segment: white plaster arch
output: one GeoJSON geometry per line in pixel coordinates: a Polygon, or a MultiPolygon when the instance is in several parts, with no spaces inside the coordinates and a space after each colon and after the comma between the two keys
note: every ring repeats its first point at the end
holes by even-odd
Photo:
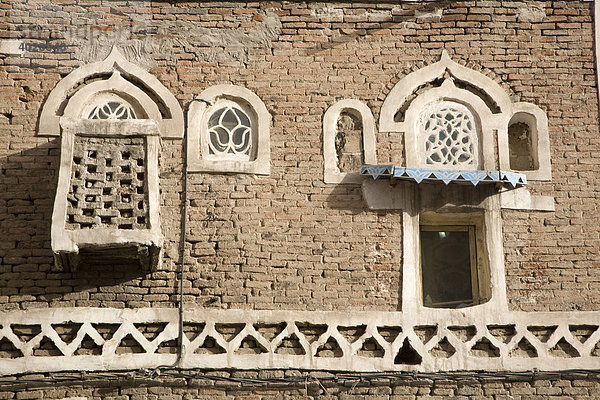
{"type": "Polygon", "coordinates": [[[374,118],[371,111],[367,105],[356,99],[344,99],[335,103],[325,112],[323,120],[323,143],[324,165],[324,179],[325,183],[362,183],[362,178],[359,171],[350,173],[345,172],[341,172],[337,164],[337,155],[335,147],[335,139],[338,119],[342,112],[347,111],[359,114],[362,122],[362,134],[363,156],[365,164],[377,164],[376,149],[376,139],[374,118]]]}
{"type": "MultiPolygon", "coordinates": [[[[159,118],[156,122],[163,137],[172,138],[183,138],[184,124],[183,112],[177,100],[169,90],[154,76],[139,66],[126,60],[119,50],[114,46],[107,58],[99,62],[84,65],[74,70],[64,78],[60,80],[51,92],[43,105],[39,120],[38,135],[49,136],[60,136],[60,116],[73,117],[66,114],[65,110],[61,110],[63,104],[75,89],[77,92],[85,88],[76,89],[87,78],[103,74],[112,74],[118,72],[132,76],[143,83],[146,88],[152,92],[154,96],[162,102],[170,115],[162,116],[159,112],[159,118]]],[[[149,99],[149,95],[144,96],[149,99]]]]}
{"type": "Polygon", "coordinates": [[[407,110],[405,120],[402,126],[402,131],[407,132],[405,136],[406,156],[407,167],[416,168],[427,168],[422,159],[422,152],[419,145],[417,134],[407,134],[411,132],[416,132],[422,110],[426,109],[429,105],[438,101],[447,101],[459,103],[471,110],[477,121],[479,149],[477,149],[479,162],[474,169],[492,170],[497,168],[494,161],[494,146],[492,130],[498,128],[500,122],[479,97],[466,90],[457,88],[451,80],[447,78],[440,88],[431,89],[415,99],[407,110]]]}
{"type": "Polygon", "coordinates": [[[379,132],[396,132],[405,134],[407,167],[422,167],[416,159],[419,154],[415,152],[416,128],[415,120],[426,106],[437,99],[454,99],[467,106],[477,114],[481,123],[482,169],[493,170],[499,169],[526,174],[528,180],[551,180],[550,146],[547,116],[543,110],[534,104],[522,102],[513,103],[508,95],[500,85],[485,75],[461,65],[451,60],[447,52],[443,51],[441,58],[438,62],[425,67],[408,75],[396,84],[383,103],[379,120],[379,132]],[[538,166],[532,170],[514,170],[510,168],[510,154],[508,128],[511,121],[525,122],[529,126],[532,136],[532,156],[538,166]],[[456,86],[452,79],[459,80],[475,87],[494,103],[493,110],[480,95],[456,86]],[[440,87],[435,87],[425,91],[414,97],[418,89],[427,83],[443,77],[447,70],[451,76],[446,78],[440,87]],[[409,100],[410,103],[404,112],[404,120],[395,121],[394,116],[409,100]]]}
{"type": "Polygon", "coordinates": [[[444,50],[439,61],[409,74],[395,85],[384,101],[380,113],[379,128],[381,132],[398,132],[402,130],[402,122],[394,122],[394,116],[399,109],[407,100],[420,86],[443,76],[447,69],[452,76],[462,81],[468,82],[473,85],[482,90],[495,102],[502,112],[508,112],[511,108],[511,102],[509,97],[500,85],[488,77],[476,71],[461,65],[453,61],[445,50],[444,50]]]}
{"type": "Polygon", "coordinates": [[[261,99],[254,93],[248,89],[237,85],[229,84],[223,84],[210,87],[201,92],[194,100],[188,109],[187,162],[188,172],[234,172],[266,175],[270,174],[270,132],[271,116],[261,99]],[[253,146],[255,146],[249,159],[240,158],[239,160],[228,158],[220,158],[216,156],[208,156],[208,132],[207,123],[213,109],[220,104],[238,104],[247,113],[251,121],[251,131],[253,146]]]}
{"type": "Polygon", "coordinates": [[[64,110],[64,114],[78,118],[87,118],[83,112],[98,94],[107,93],[114,93],[134,105],[136,112],[142,114],[137,118],[144,119],[151,119],[158,122],[161,118],[161,114],[155,102],[142,90],[123,78],[119,72],[115,71],[108,80],[103,80],[94,82],[87,85],[73,95],[69,100],[64,110]]]}

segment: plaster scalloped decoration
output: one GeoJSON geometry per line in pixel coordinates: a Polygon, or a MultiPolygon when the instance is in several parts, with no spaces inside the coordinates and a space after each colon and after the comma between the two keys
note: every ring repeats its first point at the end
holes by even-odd
{"type": "Polygon", "coordinates": [[[369,107],[359,100],[353,99],[345,99],[337,102],[330,107],[325,113],[323,120],[323,141],[324,163],[324,181],[327,183],[362,183],[360,171],[352,172],[341,172],[338,163],[338,158],[335,145],[338,119],[343,111],[359,114],[362,124],[362,132],[363,160],[365,164],[377,164],[376,151],[375,124],[373,116],[369,107]]]}
{"type": "Polygon", "coordinates": [[[472,111],[479,126],[480,132],[479,151],[482,157],[477,168],[513,171],[526,174],[528,180],[551,180],[551,175],[548,121],[543,110],[531,103],[513,103],[507,93],[498,83],[481,73],[459,64],[451,59],[448,53],[444,50],[439,61],[409,74],[394,86],[382,105],[379,122],[379,131],[384,132],[396,132],[405,134],[407,167],[417,168],[422,167],[425,162],[425,146],[419,146],[419,117],[425,109],[437,103],[446,102],[460,104],[472,111]],[[529,170],[510,169],[509,125],[514,122],[524,123],[528,125],[531,136],[531,156],[536,167],[529,170]],[[437,80],[442,80],[441,86],[427,88],[427,85],[437,80]],[[396,118],[400,111],[405,113],[396,118]]]}
{"type": "Polygon", "coordinates": [[[51,92],[43,105],[39,121],[38,135],[47,136],[60,136],[60,117],[69,117],[80,118],[82,106],[90,101],[92,97],[101,92],[111,92],[119,94],[127,100],[137,102],[143,109],[150,119],[154,119],[158,126],[161,136],[167,138],[183,138],[184,130],[184,121],[182,108],[177,100],[169,90],[154,76],[139,66],[126,60],[117,47],[114,45],[109,55],[102,61],[84,65],[74,70],[64,78],[60,80],[51,92]],[[88,78],[110,74],[110,78],[88,84],[84,82],[88,78]],[[146,90],[142,90],[125,78],[129,76],[133,77],[137,81],[141,82],[146,90]]]}
{"type": "Polygon", "coordinates": [[[0,363],[0,376],[28,373],[67,371],[107,371],[153,369],[163,365],[176,365],[183,369],[294,369],[310,371],[329,370],[355,372],[436,373],[454,371],[530,371],[538,369],[547,371],[576,370],[597,370],[600,366],[600,312],[523,312],[513,311],[493,312],[486,308],[458,309],[426,309],[421,312],[325,311],[267,310],[218,310],[191,308],[184,311],[184,320],[198,328],[195,336],[182,335],[182,357],[163,350],[178,338],[178,310],[171,308],[144,308],[130,309],[74,307],[70,308],[36,309],[0,312],[0,334],[7,349],[13,349],[14,358],[6,350],[0,363]],[[35,328],[40,332],[30,340],[21,340],[17,327],[35,328]],[[214,328],[220,324],[229,324],[242,327],[231,337],[214,328]],[[320,351],[327,343],[335,344],[340,351],[334,358],[320,351]],[[102,335],[98,324],[110,324],[116,328],[111,336],[102,335]],[[72,333],[72,340],[66,341],[57,331],[58,325],[72,333]],[[248,353],[240,352],[240,347],[248,337],[254,339],[248,353]],[[54,355],[37,351],[44,345],[43,340],[54,347],[54,355]],[[273,326],[281,326],[281,332],[274,337],[263,334],[273,326]],[[350,329],[361,332],[359,337],[341,334],[340,329],[350,329]],[[152,339],[142,332],[150,327],[156,334],[152,339]],[[408,345],[412,354],[406,357],[408,345]],[[156,333],[157,323],[163,328],[156,333]],[[143,351],[127,353],[135,348],[143,351]]]}

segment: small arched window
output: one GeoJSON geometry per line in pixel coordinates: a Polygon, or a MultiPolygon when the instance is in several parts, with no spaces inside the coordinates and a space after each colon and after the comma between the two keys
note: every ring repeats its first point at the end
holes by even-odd
{"type": "Polygon", "coordinates": [[[270,141],[269,136],[270,116],[264,104],[257,95],[245,88],[234,85],[217,85],[203,91],[190,106],[188,113],[189,128],[188,133],[188,171],[193,172],[231,172],[267,175],[270,173],[270,141]]]}
{"type": "Polygon", "coordinates": [[[333,104],[326,112],[323,119],[324,181],[327,183],[360,184],[362,180],[359,173],[361,164],[377,164],[375,145],[375,124],[373,116],[368,106],[359,100],[353,99],[343,99],[333,104]]]}

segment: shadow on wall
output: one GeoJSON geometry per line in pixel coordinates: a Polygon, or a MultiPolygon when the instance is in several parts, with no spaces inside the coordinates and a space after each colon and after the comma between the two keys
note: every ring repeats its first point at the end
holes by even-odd
{"type": "Polygon", "coordinates": [[[65,306],[123,307],[130,304],[126,304],[127,296],[119,293],[133,293],[141,295],[150,290],[141,288],[141,282],[145,275],[137,264],[115,265],[83,265],[78,272],[55,272],[50,236],[52,212],[57,183],[60,147],[60,138],[50,142],[0,159],[0,310],[27,307],[29,303],[35,303],[38,308],[44,301],[50,305],[65,306]]]}

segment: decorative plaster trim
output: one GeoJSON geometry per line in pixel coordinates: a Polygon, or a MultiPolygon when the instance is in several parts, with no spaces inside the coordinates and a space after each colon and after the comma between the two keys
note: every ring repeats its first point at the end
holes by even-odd
{"type": "Polygon", "coordinates": [[[470,107],[477,118],[480,125],[479,137],[481,146],[480,161],[476,169],[494,170],[501,169],[525,174],[528,180],[551,180],[551,172],[548,123],[546,115],[539,107],[528,103],[512,103],[509,97],[499,84],[481,73],[458,64],[450,59],[448,53],[444,50],[439,61],[410,74],[397,83],[385,100],[381,109],[379,123],[380,132],[396,132],[404,134],[407,166],[413,168],[422,167],[419,155],[420,151],[417,145],[417,125],[419,117],[427,106],[437,101],[454,101],[470,107]],[[536,170],[510,170],[510,154],[508,132],[509,123],[514,120],[528,123],[532,132],[532,155],[539,165],[536,170]],[[496,105],[493,110],[478,96],[469,91],[455,86],[454,78],[471,84],[486,94],[496,105]],[[419,87],[442,77],[447,70],[452,75],[443,81],[441,86],[424,91],[413,99],[419,87]],[[404,121],[394,121],[394,116],[409,100],[410,104],[405,111],[404,121]]]}
{"type": "MultiPolygon", "coordinates": [[[[84,65],[74,70],[56,84],[43,105],[39,120],[38,135],[49,136],[60,136],[60,117],[81,117],[77,115],[69,115],[60,109],[66,99],[73,95],[72,90],[80,91],[85,87],[78,89],[77,85],[82,83],[87,78],[91,76],[106,73],[116,73],[131,75],[142,81],[165,106],[170,114],[168,118],[163,119],[160,115],[156,121],[162,136],[168,138],[183,138],[184,124],[183,112],[177,100],[169,90],[154,76],[140,67],[126,60],[115,45],[105,60],[84,65]]],[[[97,90],[109,90],[113,87],[106,82],[105,86],[96,86],[97,90]]]]}
{"type": "Polygon", "coordinates": [[[132,104],[136,113],[142,115],[138,115],[138,119],[150,119],[159,122],[162,118],[159,109],[154,101],[142,90],[123,78],[119,72],[115,71],[108,80],[95,81],[85,86],[79,90],[69,99],[64,111],[64,115],[69,117],[85,119],[89,116],[84,115],[83,111],[88,108],[93,101],[96,95],[107,92],[115,93],[132,104]]]}
{"type": "Polygon", "coordinates": [[[394,122],[394,115],[418,87],[424,83],[432,81],[443,76],[446,70],[457,78],[471,83],[484,90],[496,103],[500,108],[502,112],[506,112],[510,110],[510,99],[501,86],[488,77],[478,72],[454,62],[450,57],[445,49],[443,51],[439,61],[409,74],[399,82],[394,87],[388,95],[382,106],[380,114],[379,126],[380,132],[398,132],[403,130],[401,123],[394,122]]]}
{"type": "Polygon", "coordinates": [[[359,100],[353,99],[345,99],[337,102],[330,107],[325,113],[323,120],[323,143],[324,165],[324,179],[325,183],[360,184],[362,180],[359,171],[353,172],[341,172],[338,166],[338,162],[337,153],[335,147],[335,141],[337,130],[337,125],[340,114],[345,111],[355,112],[359,114],[361,119],[363,128],[362,130],[363,162],[369,164],[376,164],[376,139],[374,118],[368,106],[359,100]]]}
{"type": "Polygon", "coordinates": [[[201,92],[190,105],[188,112],[187,159],[187,167],[189,172],[233,172],[266,175],[270,175],[270,132],[271,116],[261,99],[255,94],[249,90],[240,86],[229,84],[223,84],[210,87],[201,92]],[[252,122],[252,134],[256,136],[254,143],[256,147],[255,158],[248,161],[223,159],[209,159],[206,128],[208,121],[207,110],[221,99],[232,101],[251,109],[253,115],[249,116],[252,122]]]}
{"type": "MultiPolygon", "coordinates": [[[[546,312],[534,313],[507,311],[493,312],[483,306],[467,309],[425,309],[420,312],[384,312],[362,311],[340,312],[298,311],[213,310],[202,309],[186,310],[183,316],[184,324],[204,325],[193,339],[183,336],[183,353],[180,367],[186,369],[289,369],[355,371],[416,371],[423,372],[466,371],[508,371],[584,369],[600,369],[600,312],[546,312]],[[278,350],[283,340],[295,335],[303,355],[282,354],[278,350]],[[317,354],[320,347],[331,340],[337,343],[342,354],[338,357],[324,357],[317,354]],[[261,354],[242,354],[238,352],[243,340],[249,337],[262,347],[261,354]],[[222,354],[200,354],[196,351],[203,345],[208,336],[224,350],[222,354]],[[232,339],[218,332],[217,324],[240,324],[242,328],[232,339]],[[283,330],[270,340],[258,331],[262,325],[281,325],[283,330]],[[326,329],[311,340],[302,332],[301,325],[309,326],[323,325],[326,329]],[[360,330],[364,325],[364,333],[357,338],[347,339],[338,327],[355,327],[360,330]],[[381,350],[380,356],[359,354],[367,341],[376,343],[381,350]],[[412,360],[399,360],[397,356],[405,346],[410,346],[417,356],[412,360]],[[535,328],[548,328],[551,332],[547,338],[536,337],[535,328]],[[570,329],[574,326],[587,328],[589,335],[579,336],[570,329]],[[527,343],[534,355],[516,351],[522,342],[527,343]],[[398,336],[383,338],[382,329],[393,329],[398,336]],[[481,343],[485,343],[490,352],[472,350],[481,343]],[[504,337],[497,334],[498,327],[512,333],[504,337]],[[461,337],[460,330],[472,332],[472,336],[461,337]],[[446,342],[445,350],[439,351],[441,342],[446,342]],[[565,347],[571,349],[570,355],[562,352],[565,347]],[[424,336],[423,329],[429,329],[430,335],[424,336]]],[[[159,352],[160,345],[178,338],[178,310],[172,309],[49,308],[0,313],[0,337],[11,343],[23,356],[3,359],[0,363],[0,376],[25,373],[61,371],[102,371],[150,369],[176,362],[177,354],[159,352]],[[15,325],[37,325],[42,331],[25,343],[11,329],[15,325]],[[101,350],[99,355],[75,355],[86,336],[101,350]],[[118,353],[121,342],[127,336],[137,342],[144,353],[118,353]],[[72,341],[64,342],[54,328],[57,324],[77,326],[72,341]],[[45,337],[63,355],[53,356],[34,354],[45,337]],[[165,328],[150,340],[137,327],[163,323],[165,328]],[[105,337],[97,331],[96,324],[115,324],[119,326],[112,336],[105,337]]]]}
{"type": "Polygon", "coordinates": [[[475,186],[479,184],[488,184],[493,183],[510,184],[513,188],[527,184],[527,180],[524,174],[512,172],[493,170],[468,170],[464,171],[460,170],[442,170],[423,168],[411,168],[389,165],[362,165],[360,174],[364,176],[370,176],[375,180],[381,178],[410,180],[419,183],[426,181],[442,182],[447,185],[452,182],[460,182],[464,183],[468,182],[475,186]]]}

